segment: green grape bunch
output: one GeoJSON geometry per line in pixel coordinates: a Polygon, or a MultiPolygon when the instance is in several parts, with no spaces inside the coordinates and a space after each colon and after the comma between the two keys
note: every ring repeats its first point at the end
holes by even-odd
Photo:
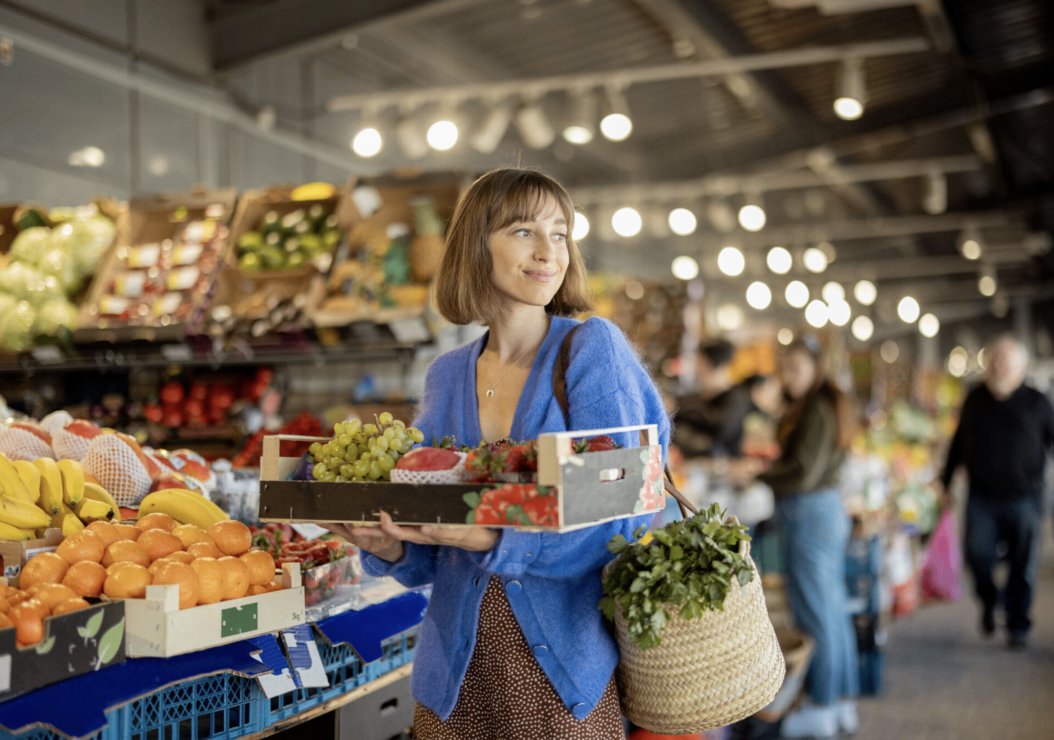
{"type": "Polygon", "coordinates": [[[398,459],[416,444],[423,442],[424,436],[420,430],[394,418],[390,412],[383,412],[375,417],[375,422],[364,423],[357,419],[334,424],[334,438],[324,443],[316,442],[310,446],[309,453],[314,463],[313,476],[315,480],[327,482],[364,482],[387,481],[398,459]]]}

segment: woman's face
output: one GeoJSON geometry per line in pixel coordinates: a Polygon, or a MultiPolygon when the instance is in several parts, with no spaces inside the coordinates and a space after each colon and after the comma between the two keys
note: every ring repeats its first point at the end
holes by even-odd
{"type": "Polygon", "coordinates": [[[492,259],[494,284],[507,300],[516,303],[544,307],[550,303],[562,284],[569,263],[567,221],[557,201],[550,197],[544,203],[532,220],[515,222],[491,233],[489,243],[492,259]]]}
{"type": "Polygon", "coordinates": [[[780,358],[780,378],[785,394],[794,401],[803,398],[813,386],[816,379],[817,369],[816,362],[806,351],[793,351],[780,358]]]}

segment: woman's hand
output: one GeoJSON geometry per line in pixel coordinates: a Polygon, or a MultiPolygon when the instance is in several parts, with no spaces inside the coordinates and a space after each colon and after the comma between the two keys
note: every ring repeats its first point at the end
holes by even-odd
{"type": "Polygon", "coordinates": [[[323,525],[328,529],[344,537],[357,546],[391,563],[402,557],[403,541],[417,544],[451,546],[470,551],[488,552],[497,543],[498,533],[491,529],[479,526],[449,526],[427,525],[419,527],[395,525],[389,513],[381,511],[379,527],[348,527],[338,524],[323,525]]]}

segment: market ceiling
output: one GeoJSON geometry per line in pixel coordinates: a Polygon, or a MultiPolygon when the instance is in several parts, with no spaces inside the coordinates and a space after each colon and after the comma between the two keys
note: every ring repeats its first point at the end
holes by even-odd
{"type": "Polygon", "coordinates": [[[404,169],[478,171],[497,164],[524,163],[542,167],[564,180],[594,226],[586,243],[600,267],[667,271],[674,256],[693,256],[707,275],[743,290],[751,280],[765,279],[782,302],[784,283],[795,276],[817,287],[828,279],[871,278],[889,302],[913,292],[927,309],[942,306],[962,317],[1054,295],[1054,196],[1052,192],[1054,110],[1052,4],[1043,0],[719,0],[378,0],[355,4],[339,0],[206,0],[216,70],[246,109],[260,111],[262,123],[311,133],[331,146],[345,147],[362,126],[376,128],[381,151],[359,161],[362,173],[404,169]],[[587,130],[612,111],[628,115],[632,134],[616,142],[591,129],[591,142],[575,146],[560,134],[580,116],[587,130]],[[424,131],[438,118],[459,124],[459,142],[448,152],[429,147],[424,131]],[[799,265],[805,249],[818,243],[833,257],[829,275],[810,273],[799,265]],[[787,246],[798,264],[783,278],[768,270],[765,253],[775,244],[787,246]],[[614,211],[627,205],[640,214],[639,236],[624,239],[610,220],[614,211]],[[744,269],[734,279],[722,274],[716,256],[729,243],[744,250],[744,269]],[[762,205],[767,219],[760,232],[744,228],[734,216],[747,202],[762,205]],[[839,117],[832,105],[838,95],[860,98],[863,114],[851,121],[839,117]],[[667,218],[678,207],[689,210],[698,227],[687,237],[685,222],[667,218]]]}

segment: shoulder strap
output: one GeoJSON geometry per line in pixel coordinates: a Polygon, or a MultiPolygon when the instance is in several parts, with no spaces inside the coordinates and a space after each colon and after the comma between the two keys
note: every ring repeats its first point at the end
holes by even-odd
{"type": "Polygon", "coordinates": [[[570,413],[569,400],[567,392],[567,380],[566,375],[571,361],[571,347],[574,335],[582,324],[578,324],[567,333],[560,346],[554,366],[552,382],[553,393],[561,409],[566,426],[570,427],[570,413]]]}

